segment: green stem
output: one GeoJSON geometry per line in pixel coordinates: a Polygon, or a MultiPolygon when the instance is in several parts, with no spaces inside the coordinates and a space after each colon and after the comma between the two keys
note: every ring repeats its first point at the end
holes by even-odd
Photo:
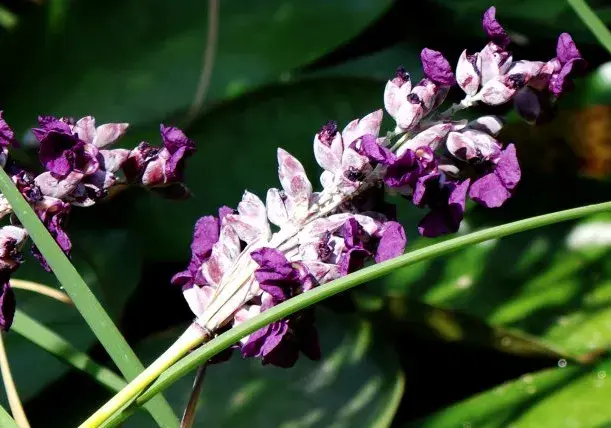
{"type": "Polygon", "coordinates": [[[17,308],[12,328],[12,330],[71,366],[89,375],[100,384],[104,386],[114,393],[126,386],[126,382],[119,376],[109,369],[93,361],[88,355],[74,347],[73,345],[53,331],[32,318],[22,311],[17,308]]]}
{"type": "MultiPolygon", "coordinates": [[[[116,414],[103,425],[107,427],[113,426],[126,418],[133,410],[164,390],[181,377],[203,364],[212,357],[236,343],[241,339],[266,325],[286,317],[318,302],[356,286],[390,273],[399,268],[403,268],[430,259],[436,258],[472,245],[560,222],[567,221],[602,212],[611,211],[611,201],[534,217],[478,231],[419,249],[385,262],[371,266],[308,291],[269,309],[250,320],[241,324],[214,338],[176,363],[166,370],[157,372],[158,377],[132,405],[124,409],[122,413],[116,414]]],[[[121,404],[126,405],[134,396],[128,398],[121,404]]]]}
{"type": "MultiPolygon", "coordinates": [[[[135,378],[144,368],[137,357],[102,306],[48,231],[28,203],[23,197],[5,171],[0,167],[0,189],[12,207],[15,215],[27,230],[30,236],[46,260],[64,289],[68,294],[76,307],[89,326],[106,350],[123,375],[129,380],[135,378]]],[[[168,403],[161,396],[147,408],[158,424],[163,427],[178,427],[178,420],[168,403]]]]}
{"type": "Polygon", "coordinates": [[[118,411],[127,405],[157,378],[164,371],[195,347],[199,345],[207,339],[207,335],[203,333],[201,327],[193,324],[181,335],[179,339],[148,367],[133,380],[78,427],[83,428],[94,428],[98,427],[118,411]]]}
{"type": "Polygon", "coordinates": [[[584,0],[568,0],[568,2],[582,21],[590,30],[603,47],[605,47],[608,52],[611,53],[611,32],[604,23],[588,5],[584,0]]]}
{"type": "Polygon", "coordinates": [[[4,408],[5,407],[0,406],[0,427],[5,428],[19,428],[15,421],[13,420],[9,414],[4,408]]]}

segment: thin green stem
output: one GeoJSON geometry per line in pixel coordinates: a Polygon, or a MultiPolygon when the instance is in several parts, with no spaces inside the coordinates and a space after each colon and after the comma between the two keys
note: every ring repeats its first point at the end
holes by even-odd
{"type": "Polygon", "coordinates": [[[588,5],[584,0],[568,0],[568,2],[582,21],[590,30],[602,46],[605,47],[608,52],[611,53],[611,31],[607,28],[605,24],[588,5]]]}
{"type": "Polygon", "coordinates": [[[74,346],[62,337],[50,329],[29,316],[21,310],[17,309],[12,327],[12,330],[71,366],[91,376],[93,379],[113,392],[121,390],[127,383],[118,375],[109,369],[92,360],[88,355],[74,347],[74,346]]]}
{"type": "Polygon", "coordinates": [[[20,428],[30,428],[30,425],[24,410],[22,402],[19,396],[17,388],[13,378],[4,344],[4,332],[0,332],[0,369],[5,390],[13,417],[15,421],[20,428]]]}
{"type": "Polygon", "coordinates": [[[158,377],[132,405],[123,409],[122,413],[116,414],[104,424],[104,427],[111,427],[123,420],[138,406],[143,404],[167,388],[178,379],[203,364],[215,355],[236,343],[241,339],[268,324],[274,322],[314,304],[358,285],[390,273],[395,270],[444,255],[482,242],[561,222],[567,221],[602,212],[611,211],[611,201],[567,210],[525,219],[475,232],[422,248],[393,259],[361,270],[318,287],[292,298],[233,328],[211,340],[176,363],[166,370],[157,372],[158,377]]]}
{"type": "Polygon", "coordinates": [[[9,414],[4,408],[5,407],[0,406],[0,427],[5,428],[19,428],[15,421],[12,418],[9,414]]]}
{"type": "MultiPolygon", "coordinates": [[[[32,239],[46,260],[64,289],[68,294],[76,307],[89,326],[106,350],[123,375],[129,380],[134,379],[144,368],[137,357],[102,306],[48,231],[6,173],[4,169],[0,168],[0,190],[9,202],[15,215],[27,230],[32,239]]],[[[158,424],[163,427],[178,427],[178,420],[168,403],[160,396],[155,402],[146,407],[158,424]]]]}

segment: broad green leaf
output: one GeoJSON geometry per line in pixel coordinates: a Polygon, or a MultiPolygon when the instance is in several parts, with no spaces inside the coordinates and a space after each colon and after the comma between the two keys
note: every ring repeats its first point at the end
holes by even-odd
{"type": "Polygon", "coordinates": [[[603,428],[611,425],[611,411],[608,404],[611,399],[611,382],[607,377],[611,372],[611,360],[607,359],[595,365],[587,367],[567,365],[565,360],[559,360],[559,367],[525,375],[516,380],[502,385],[449,407],[424,419],[407,425],[416,428],[452,428],[456,427],[489,428],[511,427],[516,428],[536,428],[543,427],[566,428],[603,428]]]}
{"type": "MultiPolygon", "coordinates": [[[[48,6],[47,16],[24,19],[14,37],[3,45],[3,63],[15,65],[3,69],[0,103],[19,131],[32,124],[38,114],[48,114],[80,116],[92,114],[102,121],[123,121],[135,124],[162,120],[175,111],[184,110],[191,104],[202,69],[202,59],[208,32],[208,1],[101,1],[63,2],[57,7],[48,6]]],[[[328,1],[268,0],[254,2],[242,0],[223,0],[220,4],[220,15],[218,23],[218,45],[207,101],[231,98],[267,83],[289,79],[292,70],[309,63],[351,39],[380,16],[390,4],[389,0],[328,1]]]]}
{"type": "MultiPolygon", "coordinates": [[[[203,117],[187,134],[197,142],[197,152],[188,162],[186,182],[195,195],[190,200],[173,203],[163,200],[155,195],[138,201],[132,213],[132,224],[148,257],[156,260],[171,259],[187,259],[193,226],[197,218],[216,213],[219,206],[226,205],[236,207],[245,188],[264,199],[268,187],[279,187],[276,149],[282,147],[298,158],[304,165],[315,188],[320,188],[318,177],[321,171],[314,161],[312,145],[314,135],[328,120],[337,120],[340,128],[353,119],[361,117],[381,107],[384,83],[361,79],[324,79],[275,88],[234,101],[218,108],[203,117]]],[[[143,139],[157,137],[153,135],[142,135],[143,139]]]]}
{"type": "MultiPolygon", "coordinates": [[[[137,285],[140,273],[141,261],[137,247],[132,246],[126,230],[89,231],[81,230],[72,233],[74,248],[73,261],[77,269],[94,292],[109,309],[117,320],[122,308],[137,285]]],[[[68,371],[70,367],[17,334],[9,332],[5,337],[7,352],[13,374],[22,400],[28,400],[68,371]]],[[[95,342],[95,338],[75,308],[46,297],[25,290],[15,290],[18,307],[27,314],[63,337],[79,350],[85,351],[95,342]]],[[[14,276],[52,286],[59,286],[54,276],[43,271],[36,260],[29,255],[14,276]]]]}
{"type": "MultiPolygon", "coordinates": [[[[366,427],[389,427],[403,392],[403,375],[392,349],[376,337],[370,323],[351,317],[341,317],[320,310],[317,314],[317,324],[321,339],[323,359],[314,363],[303,356],[291,370],[262,365],[259,360],[244,360],[236,353],[228,362],[211,366],[207,368],[195,426],[204,425],[214,427],[366,427]]],[[[164,393],[177,412],[181,412],[186,404],[191,390],[192,378],[186,376],[164,393]]],[[[152,338],[144,342],[137,348],[139,355],[152,357],[160,354],[179,334],[180,330],[173,330],[164,335],[152,338]]],[[[125,422],[126,427],[149,427],[150,423],[142,413],[125,422]]]]}
{"type": "Polygon", "coordinates": [[[611,221],[604,217],[575,225],[559,225],[478,245],[446,258],[422,264],[418,269],[403,269],[391,274],[384,282],[387,293],[399,294],[405,298],[470,315],[491,325],[529,334],[557,349],[567,352],[575,357],[611,345],[611,280],[611,260],[608,256],[611,243],[611,221]]]}

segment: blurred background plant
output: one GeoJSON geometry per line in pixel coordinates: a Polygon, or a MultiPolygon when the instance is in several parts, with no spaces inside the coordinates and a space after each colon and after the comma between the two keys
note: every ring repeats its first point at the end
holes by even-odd
{"type": "MultiPolygon", "coordinates": [[[[224,204],[236,205],[244,188],[259,194],[276,182],[275,149],[281,145],[302,160],[308,172],[317,171],[310,149],[314,133],[329,119],[344,123],[380,107],[385,82],[399,64],[420,78],[420,49],[430,46],[455,61],[463,50],[482,46],[481,14],[491,3],[484,0],[430,0],[418,2],[379,0],[159,1],[12,0],[0,3],[0,105],[19,136],[25,140],[39,113],[79,117],[91,114],[101,122],[130,122],[133,126],[122,141],[127,148],[156,136],[159,121],[183,126],[199,147],[186,174],[194,199],[177,204],[135,189],[71,217],[75,266],[112,315],[145,363],[165,349],[192,318],[180,292],[168,280],[186,264],[194,220],[224,204]]],[[[208,370],[195,426],[376,427],[394,426],[437,427],[567,426],[600,427],[611,425],[611,357],[607,354],[611,341],[611,215],[599,215],[579,222],[567,223],[472,247],[444,258],[410,267],[319,305],[323,360],[317,364],[301,359],[293,370],[283,370],[236,358],[208,370]]],[[[535,128],[523,124],[509,109],[499,111],[510,122],[500,140],[516,143],[524,173],[518,193],[501,211],[472,208],[460,233],[552,211],[608,200],[611,192],[611,56],[565,0],[497,1],[497,15],[514,40],[513,51],[525,59],[552,58],[558,33],[570,31],[589,64],[589,72],[560,103],[556,119],[535,128]]],[[[106,400],[107,390],[18,334],[26,318],[16,317],[14,331],[3,337],[13,376],[32,426],[69,427],[82,419],[106,400]]],[[[112,364],[74,307],[17,289],[21,311],[58,333],[100,363],[112,364]]],[[[165,396],[180,414],[192,387],[187,377],[171,387],[165,396]]],[[[54,286],[56,280],[28,259],[15,276],[54,286]]],[[[403,217],[412,250],[436,241],[416,236],[417,213],[403,217]]],[[[590,5],[607,26],[611,23],[611,7],[603,0],[591,0],[590,5]]],[[[13,153],[21,162],[36,168],[35,143],[13,153]]],[[[151,427],[151,417],[142,412],[124,423],[128,427],[151,427]]],[[[449,101],[460,100],[457,90],[449,101]]]]}

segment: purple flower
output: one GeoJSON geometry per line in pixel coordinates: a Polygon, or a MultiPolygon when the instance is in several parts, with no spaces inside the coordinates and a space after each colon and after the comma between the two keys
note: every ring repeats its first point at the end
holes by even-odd
{"type": "Polygon", "coordinates": [[[23,260],[21,249],[28,236],[24,228],[9,225],[5,226],[0,229],[0,330],[8,331],[12,323],[15,311],[15,297],[9,282],[11,273],[17,269],[23,260]]]}
{"type": "Polygon", "coordinates": [[[5,113],[0,109],[0,148],[4,149],[9,147],[9,145],[16,146],[17,142],[14,137],[14,132],[12,129],[4,119],[3,114],[5,113]]]}
{"type": "Polygon", "coordinates": [[[381,237],[377,246],[375,257],[376,264],[384,261],[392,259],[402,254],[403,254],[407,241],[407,240],[403,226],[399,223],[395,221],[389,221],[384,226],[381,233],[381,237]]]}
{"type": "Polygon", "coordinates": [[[224,206],[219,209],[219,217],[211,216],[206,216],[199,219],[195,224],[191,248],[191,260],[186,270],[178,273],[171,279],[171,284],[182,286],[184,290],[192,287],[196,285],[201,286],[207,283],[205,279],[201,274],[201,265],[209,259],[214,245],[218,242],[220,235],[220,226],[223,219],[228,213],[233,213],[233,209],[224,206]]]}
{"type": "Polygon", "coordinates": [[[174,188],[175,192],[165,192],[164,195],[170,197],[187,197],[189,193],[182,183],[183,179],[186,159],[195,152],[195,143],[184,134],[180,129],[173,127],[168,127],[162,124],[160,130],[163,143],[163,148],[153,147],[144,141],[130,152],[129,156],[122,166],[127,178],[131,182],[140,183],[147,187],[154,188],[163,187],[174,188]]]}
{"type": "MultiPolygon", "coordinates": [[[[273,323],[251,334],[243,345],[241,350],[243,357],[257,357],[262,358],[263,364],[270,364],[282,367],[292,367],[298,359],[299,351],[304,352],[310,359],[320,359],[320,351],[317,333],[313,325],[312,310],[294,314],[290,317],[273,323]]],[[[303,266],[298,266],[289,262],[283,254],[277,250],[264,247],[252,252],[251,256],[259,266],[255,273],[255,277],[264,293],[263,301],[260,310],[264,311],[270,307],[310,288],[313,284],[312,277],[303,266]]]]}
{"type": "Polygon", "coordinates": [[[300,273],[286,258],[283,253],[271,248],[265,247],[252,252],[251,256],[259,266],[255,273],[255,277],[259,284],[260,288],[272,296],[275,303],[279,303],[288,299],[295,293],[294,286],[302,284],[300,273]]]}
{"type": "MultiPolygon", "coordinates": [[[[64,229],[65,224],[71,208],[70,204],[64,202],[58,199],[49,197],[45,197],[34,206],[35,211],[42,222],[65,254],[69,256],[71,251],[72,245],[68,235],[64,229]]],[[[45,270],[49,272],[51,271],[50,267],[44,257],[36,246],[33,245],[31,251],[34,256],[45,270]]]]}
{"type": "Polygon", "coordinates": [[[379,144],[376,137],[372,135],[365,135],[360,139],[360,143],[358,147],[359,153],[363,155],[368,157],[372,162],[379,163],[384,165],[388,165],[394,162],[395,158],[394,154],[387,148],[379,144]]]}
{"type": "Polygon", "coordinates": [[[370,238],[359,223],[353,218],[349,218],[342,227],[341,232],[343,237],[346,250],[342,255],[339,263],[341,275],[345,275],[358,270],[364,266],[366,259],[373,255],[366,247],[370,238]]]}
{"type": "Polygon", "coordinates": [[[436,167],[436,161],[433,152],[429,147],[424,146],[414,150],[408,149],[389,166],[384,177],[384,181],[387,186],[394,188],[400,188],[409,185],[412,191],[420,177],[429,173],[436,167]]]}
{"type": "Polygon", "coordinates": [[[421,59],[425,76],[433,82],[440,86],[451,86],[457,83],[450,64],[441,52],[440,52],[426,48],[421,51],[421,59]]]}
{"type": "Polygon", "coordinates": [[[511,196],[521,177],[521,172],[516,153],[515,146],[510,143],[501,153],[497,163],[491,166],[490,171],[481,177],[474,181],[469,190],[469,197],[480,204],[488,208],[500,207],[511,196]]]}
{"type": "Polygon", "coordinates": [[[483,27],[489,39],[498,46],[504,49],[509,45],[511,41],[509,37],[504,29],[496,19],[495,15],[496,13],[496,9],[493,5],[484,13],[483,20],[483,27]]]}
{"type": "Polygon", "coordinates": [[[43,166],[50,172],[59,178],[64,178],[73,171],[79,174],[86,175],[94,173],[98,168],[97,156],[98,152],[96,147],[81,140],[78,135],[72,132],[71,126],[68,120],[64,118],[58,119],[49,116],[39,117],[40,127],[32,130],[37,139],[40,141],[39,158],[43,166]]]}
{"type": "Polygon", "coordinates": [[[16,306],[15,294],[10,286],[10,276],[8,272],[0,271],[0,328],[4,331],[8,331],[13,322],[16,306]]]}
{"type": "Polygon", "coordinates": [[[571,75],[583,72],[587,66],[569,33],[563,33],[559,36],[557,46],[556,66],[549,81],[549,90],[553,95],[557,96],[561,95],[564,91],[570,90],[572,87],[571,75]]]}
{"type": "Polygon", "coordinates": [[[469,179],[465,180],[461,182],[449,179],[442,173],[433,173],[419,179],[414,192],[413,199],[414,204],[420,207],[428,206],[431,210],[421,221],[418,227],[419,232],[422,236],[431,237],[435,237],[449,233],[455,233],[458,229],[463,218],[464,213],[466,196],[470,181],[469,179]]]}

